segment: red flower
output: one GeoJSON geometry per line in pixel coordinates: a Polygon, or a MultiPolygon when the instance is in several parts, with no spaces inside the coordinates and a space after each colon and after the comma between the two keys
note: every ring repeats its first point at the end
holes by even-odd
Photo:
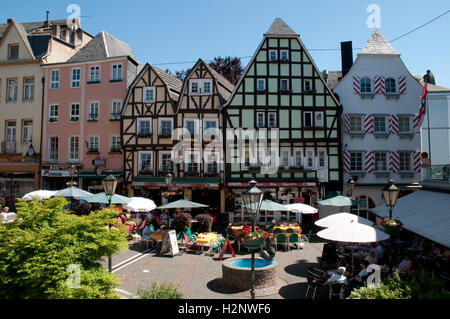
{"type": "Polygon", "coordinates": [[[41,206],[41,209],[45,209],[45,206],[41,206]]]}

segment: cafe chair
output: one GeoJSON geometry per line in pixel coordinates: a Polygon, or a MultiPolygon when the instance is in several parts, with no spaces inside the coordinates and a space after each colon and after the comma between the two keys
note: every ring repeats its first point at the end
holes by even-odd
{"type": "Polygon", "coordinates": [[[338,295],[339,299],[344,299],[345,297],[345,291],[347,286],[346,283],[329,283],[329,299],[333,299],[331,298],[338,295]]]}
{"type": "Polygon", "coordinates": [[[276,247],[277,249],[278,244],[280,244],[284,247],[283,251],[284,249],[285,251],[287,244],[288,246],[287,241],[286,235],[285,235],[281,233],[279,234],[278,235],[276,239],[277,244],[276,247]]]}
{"type": "Polygon", "coordinates": [[[289,228],[285,231],[288,233],[294,233],[294,229],[290,228],[289,228]]]}
{"type": "Polygon", "coordinates": [[[290,250],[290,245],[291,243],[294,244],[297,249],[299,249],[299,238],[298,234],[292,233],[288,238],[288,250],[290,250]]]}
{"type": "Polygon", "coordinates": [[[312,299],[314,299],[316,294],[317,288],[321,288],[324,282],[326,281],[324,277],[321,276],[312,269],[310,268],[307,275],[307,279],[308,285],[305,297],[306,298],[308,297],[309,289],[313,289],[314,290],[313,294],[312,299]]]}
{"type": "Polygon", "coordinates": [[[275,228],[273,231],[274,234],[278,234],[282,233],[282,230],[279,228],[275,228]]]}

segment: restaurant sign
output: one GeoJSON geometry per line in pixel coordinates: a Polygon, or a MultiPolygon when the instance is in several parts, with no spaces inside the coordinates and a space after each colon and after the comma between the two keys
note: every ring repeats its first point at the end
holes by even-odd
{"type": "MultiPolygon", "coordinates": [[[[214,188],[218,189],[219,187],[219,183],[200,183],[172,182],[169,187],[177,187],[198,188],[214,188]]],[[[155,187],[159,188],[163,187],[167,187],[167,184],[163,182],[134,182],[131,184],[135,187],[155,187]]]]}
{"type": "MultiPolygon", "coordinates": [[[[41,168],[41,176],[46,177],[71,177],[68,169],[70,165],[42,165],[41,168]]],[[[77,176],[78,174],[77,173],[73,176],[77,176]]]]}
{"type": "MultiPolygon", "coordinates": [[[[315,187],[318,185],[314,182],[257,182],[256,186],[261,188],[282,187],[315,187]]],[[[249,186],[248,182],[229,182],[227,183],[228,187],[243,188],[245,188],[249,186]]]]}

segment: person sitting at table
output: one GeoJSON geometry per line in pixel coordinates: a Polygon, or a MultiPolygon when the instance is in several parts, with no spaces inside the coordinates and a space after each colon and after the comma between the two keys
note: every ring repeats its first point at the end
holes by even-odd
{"type": "Polygon", "coordinates": [[[384,250],[380,243],[372,243],[371,246],[373,250],[374,250],[377,255],[378,259],[382,258],[384,253],[384,250]]]}
{"type": "Polygon", "coordinates": [[[349,279],[349,284],[351,288],[352,289],[357,287],[361,287],[364,284],[363,279],[364,276],[365,278],[368,274],[367,268],[369,264],[370,263],[366,260],[363,260],[360,265],[362,269],[361,270],[358,274],[349,279]]]}
{"type": "Polygon", "coordinates": [[[347,277],[345,276],[346,268],[344,267],[340,267],[337,269],[337,273],[333,274],[325,283],[325,284],[329,284],[342,283],[347,284],[347,277]]]}
{"type": "Polygon", "coordinates": [[[370,263],[368,264],[377,264],[378,262],[378,257],[375,251],[376,250],[371,250],[369,253],[364,259],[370,263]]]}
{"type": "Polygon", "coordinates": [[[406,254],[401,262],[398,264],[397,269],[400,274],[407,274],[411,272],[413,266],[412,262],[407,254],[406,254]]]}

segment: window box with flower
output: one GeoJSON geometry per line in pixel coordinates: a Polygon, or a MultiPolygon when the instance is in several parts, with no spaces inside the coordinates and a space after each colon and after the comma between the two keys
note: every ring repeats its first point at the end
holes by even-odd
{"type": "Polygon", "coordinates": [[[264,240],[268,238],[269,234],[261,228],[257,228],[253,231],[251,231],[251,227],[246,226],[242,231],[238,231],[235,238],[239,243],[243,244],[246,248],[253,249],[259,249],[264,242],[264,240]]]}
{"type": "Polygon", "coordinates": [[[393,218],[387,218],[378,220],[379,225],[384,227],[384,230],[387,234],[391,235],[397,233],[403,224],[397,219],[393,218]]]}

